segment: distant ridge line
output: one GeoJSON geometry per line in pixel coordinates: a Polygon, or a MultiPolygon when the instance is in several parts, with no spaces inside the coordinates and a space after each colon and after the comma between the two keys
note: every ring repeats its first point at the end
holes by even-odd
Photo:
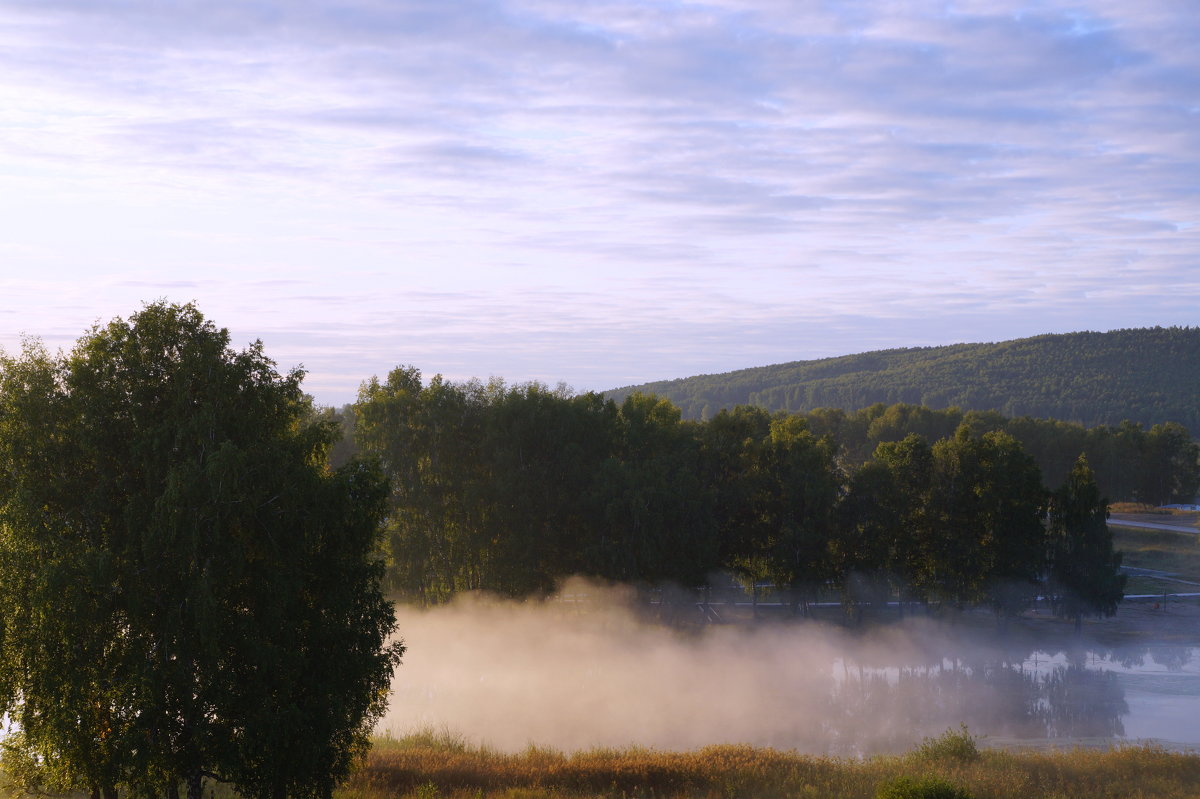
{"type": "Polygon", "coordinates": [[[933,408],[959,407],[963,410],[995,411],[1011,417],[1049,418],[1091,426],[1133,421],[1147,426],[1170,421],[1181,423],[1194,433],[1200,430],[1200,327],[1175,326],[1048,334],[999,342],[888,349],[807,361],[798,361],[621,387],[603,393],[619,402],[635,391],[663,396],[678,405],[686,418],[705,419],[735,405],[755,405],[771,411],[806,412],[822,406],[852,412],[876,403],[924,405],[933,408]]]}

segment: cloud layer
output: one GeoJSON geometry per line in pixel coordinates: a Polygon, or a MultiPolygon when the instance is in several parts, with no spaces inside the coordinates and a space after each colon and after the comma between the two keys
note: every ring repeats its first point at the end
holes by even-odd
{"type": "Polygon", "coordinates": [[[494,374],[594,388],[880,347],[1006,338],[1051,331],[1195,323],[1199,288],[1200,29],[1177,2],[923,2],[907,4],[504,0],[459,2],[126,2],[101,6],[81,0],[8,0],[0,4],[0,207],[7,230],[0,244],[0,333],[10,349],[21,329],[64,344],[96,319],[132,312],[143,299],[192,299],[243,339],[261,337],[282,364],[306,363],[312,390],[330,403],[348,400],[359,380],[404,361],[457,377],[494,374]]]}

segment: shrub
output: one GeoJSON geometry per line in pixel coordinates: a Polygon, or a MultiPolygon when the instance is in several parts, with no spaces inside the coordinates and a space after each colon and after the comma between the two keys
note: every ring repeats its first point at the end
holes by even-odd
{"type": "Polygon", "coordinates": [[[964,723],[958,730],[950,729],[936,738],[928,737],[914,750],[913,755],[916,759],[941,761],[974,762],[980,758],[976,737],[971,735],[964,723]]]}
{"type": "Polygon", "coordinates": [[[925,777],[918,779],[902,776],[888,781],[880,785],[876,793],[876,799],[973,799],[972,794],[965,789],[936,777],[925,777]]]}

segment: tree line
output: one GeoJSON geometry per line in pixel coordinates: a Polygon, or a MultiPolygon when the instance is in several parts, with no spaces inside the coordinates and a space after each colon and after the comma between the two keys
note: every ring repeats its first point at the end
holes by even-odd
{"type": "Polygon", "coordinates": [[[773,414],[748,405],[721,412],[705,422],[685,421],[678,407],[663,398],[634,393],[618,404],[595,393],[578,395],[536,384],[423,381],[419,370],[404,366],[364,384],[352,410],[356,446],[379,459],[393,484],[386,547],[390,588],[418,602],[440,602],[461,591],[488,590],[515,597],[550,591],[561,576],[581,573],[619,582],[701,584],[719,570],[775,585],[799,613],[819,594],[837,591],[850,609],[893,598],[958,606],[987,604],[1003,615],[1017,612],[1036,594],[1049,595],[1064,615],[1114,612],[1125,584],[1106,524],[1106,506],[1087,456],[1078,452],[1054,490],[1046,489],[1036,460],[1010,432],[963,419],[945,436],[909,428],[933,418],[904,407],[867,415],[895,422],[866,457],[859,457],[871,433],[859,441],[845,432],[861,420],[845,413],[773,414]]]}
{"type": "Polygon", "coordinates": [[[1066,479],[1079,454],[1085,454],[1103,494],[1115,502],[1139,502],[1155,505],[1192,502],[1200,491],[1200,448],[1183,425],[1176,422],[1157,423],[1148,429],[1127,419],[1118,425],[1099,425],[1087,428],[1080,424],[1026,416],[1011,418],[994,411],[963,411],[959,408],[933,409],[923,406],[899,403],[888,406],[879,403],[852,413],[830,408],[821,408],[802,414],[816,434],[831,436],[843,450],[845,461],[856,462],[868,459],[879,444],[898,440],[913,432],[931,441],[951,436],[963,424],[976,434],[1001,430],[1015,438],[1034,459],[1048,485],[1059,485],[1066,479]]]}
{"type": "Polygon", "coordinates": [[[632,392],[651,393],[671,399],[689,419],[709,419],[721,409],[747,403],[772,411],[805,412],[824,407],[853,411],[877,403],[904,403],[939,408],[956,406],[966,410],[995,411],[1011,417],[1029,416],[1073,421],[1087,426],[1116,425],[1127,419],[1146,425],[1175,421],[1192,430],[1200,429],[1200,409],[1194,399],[1200,391],[1200,327],[1152,328],[1045,335],[1002,342],[885,350],[810,361],[800,361],[631,386],[606,392],[618,402],[632,392]]]}

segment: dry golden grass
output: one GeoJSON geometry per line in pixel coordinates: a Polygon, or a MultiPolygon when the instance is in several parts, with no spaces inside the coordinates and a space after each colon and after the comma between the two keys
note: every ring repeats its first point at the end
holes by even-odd
{"type": "Polygon", "coordinates": [[[1115,502],[1109,504],[1108,509],[1111,513],[1140,514],[1170,515],[1172,511],[1169,509],[1164,509],[1150,504],[1134,502],[1115,502]]]}
{"type": "Polygon", "coordinates": [[[1108,750],[1079,750],[1034,753],[976,750],[964,732],[950,732],[907,755],[862,759],[807,756],[790,752],[736,745],[714,746],[691,752],[668,752],[641,749],[598,750],[570,755],[536,747],[518,754],[504,754],[466,745],[452,737],[427,735],[377,742],[365,765],[341,792],[338,799],[573,799],[586,797],[613,799],[786,799],[816,797],[872,799],[882,786],[900,776],[937,776],[979,799],[1017,797],[1065,799],[1172,798],[1200,797],[1200,756],[1171,753],[1159,748],[1126,746],[1108,750]]]}

